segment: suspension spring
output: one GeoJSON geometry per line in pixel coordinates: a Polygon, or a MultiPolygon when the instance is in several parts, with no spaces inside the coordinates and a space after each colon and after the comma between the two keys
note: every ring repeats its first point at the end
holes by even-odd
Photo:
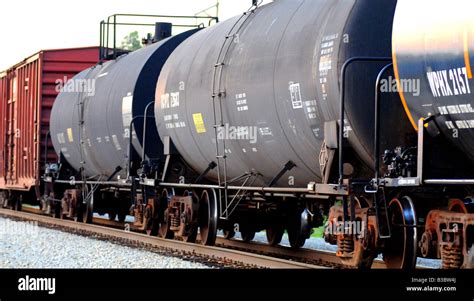
{"type": "Polygon", "coordinates": [[[460,269],[462,266],[464,260],[462,252],[462,248],[458,246],[448,246],[446,245],[441,248],[441,253],[442,263],[443,269],[460,269]]]}
{"type": "Polygon", "coordinates": [[[343,237],[339,237],[338,240],[338,247],[339,253],[345,254],[354,252],[355,247],[354,246],[354,240],[352,236],[345,236],[343,237]]]}
{"type": "Polygon", "coordinates": [[[171,220],[171,227],[174,228],[178,228],[180,225],[180,218],[178,217],[173,216],[171,220]]]}

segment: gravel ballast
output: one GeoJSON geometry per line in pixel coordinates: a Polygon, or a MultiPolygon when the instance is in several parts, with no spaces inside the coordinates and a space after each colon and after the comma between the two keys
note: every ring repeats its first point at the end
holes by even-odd
{"type": "Polygon", "coordinates": [[[41,227],[34,223],[15,221],[0,217],[0,268],[110,268],[114,269],[119,268],[175,269],[202,269],[210,267],[203,264],[163,255],[143,250],[115,244],[110,242],[90,238],[57,230],[41,227]]]}
{"type": "MultiPolygon", "coordinates": [[[[173,252],[157,253],[147,249],[142,249],[114,243],[106,240],[93,238],[39,226],[33,222],[22,222],[0,217],[0,268],[111,268],[188,269],[199,269],[217,267],[222,265],[226,268],[243,268],[235,263],[222,264],[197,258],[193,262],[193,256],[173,256],[173,252]],[[184,260],[179,257],[184,257],[188,260],[184,260]]],[[[325,251],[336,252],[337,247],[327,244],[323,239],[311,238],[305,244],[304,248],[325,251]]],[[[418,264],[429,268],[441,268],[440,260],[428,260],[418,258],[418,264]]],[[[265,233],[256,233],[255,241],[266,243],[265,233]]],[[[286,234],[282,241],[281,245],[290,246],[286,234]]],[[[238,232],[235,239],[240,239],[238,232]]]]}

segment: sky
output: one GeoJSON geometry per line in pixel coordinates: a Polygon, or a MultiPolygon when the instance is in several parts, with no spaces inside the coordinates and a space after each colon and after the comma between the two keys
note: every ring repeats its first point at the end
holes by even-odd
{"type": "MultiPolygon", "coordinates": [[[[165,15],[193,15],[202,10],[215,5],[217,0],[76,0],[72,1],[56,0],[14,0],[12,1],[3,1],[0,13],[0,35],[1,39],[0,70],[4,70],[42,49],[49,49],[94,46],[99,44],[99,22],[112,14],[122,13],[165,15]]],[[[222,21],[243,12],[251,6],[251,0],[220,0],[220,11],[219,16],[222,21]]],[[[124,36],[131,31],[139,30],[142,37],[146,36],[146,28],[124,28],[119,32],[119,36],[124,36]]],[[[131,22],[139,20],[128,19],[123,21],[131,22]]],[[[215,14],[215,10],[210,10],[211,14],[215,14]]],[[[154,32],[150,27],[149,32],[154,32]]]]}

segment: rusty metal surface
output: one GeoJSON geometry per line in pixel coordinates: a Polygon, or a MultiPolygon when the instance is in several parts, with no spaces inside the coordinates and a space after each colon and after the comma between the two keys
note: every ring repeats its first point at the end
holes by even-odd
{"type": "Polygon", "coordinates": [[[0,187],[3,187],[5,185],[6,171],[5,166],[6,168],[6,155],[5,151],[6,139],[6,128],[7,124],[6,122],[7,114],[6,116],[7,110],[6,112],[7,104],[6,100],[7,98],[7,73],[3,71],[0,75],[0,187]]]}
{"type": "MultiPolygon", "coordinates": [[[[291,248],[282,246],[270,246],[266,244],[255,242],[247,243],[237,240],[230,240],[218,237],[214,248],[235,250],[246,253],[251,253],[258,255],[284,260],[290,260],[296,264],[300,263],[304,265],[308,265],[312,268],[343,268],[354,268],[352,267],[344,266],[341,260],[333,252],[310,249],[303,249],[295,250],[291,248]]],[[[133,224],[127,224],[102,218],[94,217],[93,224],[102,228],[106,227],[116,229],[120,233],[124,233],[125,225],[131,232],[135,232],[143,233],[143,229],[137,227],[133,224]]],[[[372,269],[387,269],[386,264],[381,260],[377,259],[373,262],[372,269]]],[[[41,210],[30,207],[23,207],[22,210],[34,215],[43,214],[41,210]]],[[[159,239],[161,241],[172,243],[177,241],[180,245],[185,243],[180,241],[159,239]]],[[[0,210],[0,215],[10,214],[12,211],[0,210]]],[[[429,269],[429,267],[418,265],[416,269],[429,269]]],[[[155,237],[144,236],[153,239],[158,239],[155,237]]],[[[200,247],[200,245],[190,244],[192,246],[200,247]]],[[[49,218],[54,222],[56,219],[49,218]]],[[[22,214],[18,212],[13,212],[14,213],[22,214]]]]}
{"type": "Polygon", "coordinates": [[[41,169],[44,165],[45,157],[49,161],[56,161],[55,153],[50,142],[45,142],[49,129],[49,122],[52,106],[57,95],[56,87],[58,80],[67,80],[79,72],[95,64],[98,59],[98,47],[83,48],[52,50],[45,50],[39,52],[7,70],[0,86],[0,106],[1,110],[0,141],[2,148],[0,152],[1,163],[0,172],[0,189],[7,189],[28,191],[39,184],[41,169]]]}
{"type": "Polygon", "coordinates": [[[423,256],[429,258],[442,258],[443,268],[448,269],[454,269],[465,268],[469,266],[469,254],[472,244],[472,239],[469,237],[474,227],[474,214],[468,212],[465,208],[453,206],[453,202],[450,206],[451,211],[441,210],[432,210],[428,215],[426,219],[425,233],[423,235],[420,244],[421,251],[423,256]],[[454,210],[457,208],[461,210],[454,210]]]}
{"type": "Polygon", "coordinates": [[[338,246],[337,255],[344,264],[350,266],[357,268],[369,268],[377,254],[376,250],[378,242],[379,235],[376,224],[376,217],[369,214],[369,210],[364,199],[354,198],[355,204],[354,221],[344,222],[344,211],[343,206],[333,206],[330,210],[328,221],[328,226],[326,230],[330,229],[326,235],[325,240],[330,243],[338,246]],[[337,227],[348,227],[349,231],[347,234],[347,228],[338,231],[337,227]]]}
{"type": "Polygon", "coordinates": [[[118,239],[122,242],[126,241],[133,242],[138,242],[142,245],[146,245],[173,250],[176,250],[190,254],[223,259],[229,261],[237,262],[257,267],[284,269],[296,269],[300,268],[307,269],[323,268],[323,267],[315,265],[289,261],[256,254],[227,249],[199,245],[186,243],[174,240],[166,240],[132,232],[93,225],[64,220],[56,219],[50,217],[22,212],[0,209],[0,216],[18,218],[24,220],[29,220],[36,221],[41,225],[53,226],[65,229],[77,230],[93,234],[97,234],[103,237],[107,237],[111,239],[118,239]]]}
{"type": "MultiPolygon", "coordinates": [[[[326,251],[307,249],[303,249],[295,250],[291,248],[282,246],[270,246],[266,244],[255,242],[248,243],[238,240],[229,240],[218,236],[216,243],[216,247],[232,249],[244,252],[269,256],[293,261],[334,268],[352,268],[343,265],[341,259],[337,257],[335,253],[326,251]]],[[[123,229],[125,224],[114,221],[110,221],[104,218],[94,218],[93,223],[99,225],[106,227],[112,227],[116,229],[123,229]]],[[[387,268],[384,262],[380,260],[375,260],[372,267],[374,269],[385,269],[387,268]]],[[[129,226],[132,231],[140,231],[140,229],[135,228],[133,224],[129,226]]],[[[420,266],[416,268],[425,268],[420,266]]]]}
{"type": "MultiPolygon", "coordinates": [[[[350,268],[344,266],[341,260],[337,257],[335,253],[325,251],[305,249],[294,250],[288,247],[279,246],[271,247],[265,244],[253,242],[254,243],[246,243],[235,240],[227,240],[223,238],[218,238],[216,245],[223,247],[233,248],[244,251],[251,252],[264,253],[269,256],[273,256],[281,258],[289,258],[303,262],[307,262],[313,264],[319,264],[327,267],[340,268],[350,268]]],[[[386,269],[386,265],[382,261],[376,260],[371,268],[376,269],[386,269]]]]}

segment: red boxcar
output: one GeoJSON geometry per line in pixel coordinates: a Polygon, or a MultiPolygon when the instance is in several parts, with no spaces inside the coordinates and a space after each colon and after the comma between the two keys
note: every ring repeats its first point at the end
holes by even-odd
{"type": "Polygon", "coordinates": [[[0,187],[5,187],[6,161],[6,147],[7,149],[6,140],[6,136],[7,114],[6,116],[7,102],[3,100],[7,98],[7,86],[8,82],[7,77],[7,72],[1,72],[0,75],[0,187]]]}
{"type": "Polygon", "coordinates": [[[98,47],[81,48],[52,50],[45,50],[39,52],[4,72],[0,74],[0,190],[21,191],[34,191],[39,196],[40,178],[43,171],[46,158],[49,163],[57,160],[55,151],[47,138],[49,127],[50,113],[57,94],[57,81],[71,78],[78,73],[98,63],[99,51],[98,47]]]}

